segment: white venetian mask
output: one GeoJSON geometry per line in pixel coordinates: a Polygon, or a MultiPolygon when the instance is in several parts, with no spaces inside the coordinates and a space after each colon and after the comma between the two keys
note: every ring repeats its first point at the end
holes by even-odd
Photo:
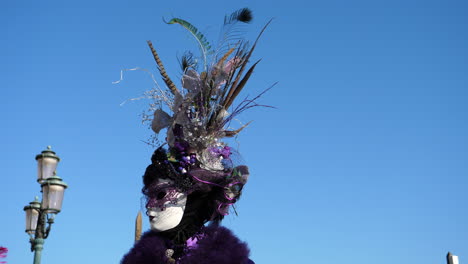
{"type": "Polygon", "coordinates": [[[149,218],[151,229],[159,232],[171,229],[177,226],[181,221],[185,210],[187,199],[187,194],[178,192],[174,187],[174,181],[167,179],[158,179],[155,187],[158,191],[154,195],[154,197],[150,197],[146,207],[147,207],[147,214],[149,218]]]}

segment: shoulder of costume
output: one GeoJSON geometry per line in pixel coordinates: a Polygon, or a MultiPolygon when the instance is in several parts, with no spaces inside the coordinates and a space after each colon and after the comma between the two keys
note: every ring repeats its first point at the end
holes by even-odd
{"type": "Polygon", "coordinates": [[[141,238],[134,246],[124,257],[121,262],[121,264],[148,263],[159,263],[157,260],[160,260],[161,263],[165,263],[166,259],[165,254],[167,248],[166,241],[155,232],[149,231],[144,233],[141,238]]]}
{"type": "Polygon", "coordinates": [[[205,228],[204,232],[205,236],[197,244],[197,248],[189,252],[188,256],[181,260],[181,264],[203,264],[207,263],[220,264],[228,264],[251,263],[249,259],[250,251],[246,243],[241,241],[238,237],[234,235],[232,231],[225,227],[217,225],[210,225],[205,228]]]}

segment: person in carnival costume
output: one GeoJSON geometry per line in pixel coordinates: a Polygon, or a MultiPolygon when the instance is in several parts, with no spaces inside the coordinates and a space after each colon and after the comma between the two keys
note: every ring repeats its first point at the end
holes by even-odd
{"type": "Polygon", "coordinates": [[[202,65],[198,65],[197,61],[191,53],[185,53],[181,59],[182,73],[182,91],[174,84],[167,74],[158,54],[149,40],[148,43],[161,75],[169,91],[154,89],[147,94],[156,101],[151,106],[151,128],[158,135],[162,129],[167,129],[166,142],[157,148],[151,158],[151,164],[147,167],[143,178],[146,213],[151,227],[122,259],[121,264],[191,263],[248,264],[254,263],[249,257],[249,248],[228,229],[219,225],[223,218],[240,197],[249,176],[248,167],[240,163],[239,154],[220,139],[236,135],[249,124],[233,130],[229,126],[233,118],[245,110],[260,105],[255,102],[263,93],[254,98],[246,98],[233,108],[233,102],[248,81],[258,61],[247,69],[247,65],[259,38],[269,23],[262,30],[251,47],[236,35],[242,25],[252,20],[252,12],[247,8],[243,8],[225,17],[223,30],[222,41],[217,49],[212,49],[205,37],[190,23],[178,18],[171,19],[167,24],[179,24],[189,31],[196,39],[200,47],[202,65]],[[167,113],[164,109],[168,109],[172,114],[167,113]]]}

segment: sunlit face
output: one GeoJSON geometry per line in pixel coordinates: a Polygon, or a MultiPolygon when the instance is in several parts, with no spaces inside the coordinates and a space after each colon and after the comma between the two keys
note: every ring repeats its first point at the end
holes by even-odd
{"type": "Polygon", "coordinates": [[[187,195],[179,192],[173,188],[173,181],[166,179],[158,179],[156,186],[159,191],[151,198],[147,204],[147,214],[149,218],[151,229],[159,232],[171,229],[177,226],[181,221],[186,207],[187,195]]]}

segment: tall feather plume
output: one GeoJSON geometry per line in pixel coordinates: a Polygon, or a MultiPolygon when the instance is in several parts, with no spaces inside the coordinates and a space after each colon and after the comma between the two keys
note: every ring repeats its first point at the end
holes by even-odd
{"type": "Polygon", "coordinates": [[[252,11],[248,8],[242,8],[235,11],[229,15],[226,15],[224,19],[224,25],[222,30],[220,34],[220,38],[218,42],[218,46],[215,54],[219,55],[225,53],[225,51],[231,47],[233,43],[239,44],[237,43],[241,40],[243,31],[241,25],[250,23],[253,19],[252,11]]]}
{"type": "Polygon", "coordinates": [[[247,72],[243,78],[239,83],[239,84],[235,89],[231,96],[226,103],[224,107],[226,109],[230,107],[234,100],[243,88],[252,74],[255,67],[260,61],[259,59],[247,72]]]}
{"type": "Polygon", "coordinates": [[[263,28],[257,37],[255,42],[254,43],[248,54],[247,53],[243,59],[242,63],[234,81],[232,84],[228,94],[225,98],[224,102],[223,103],[223,108],[227,110],[227,105],[233,102],[235,98],[236,97],[232,97],[235,92],[237,88],[238,83],[242,75],[244,69],[248,62],[248,61],[254,50],[258,41],[262,34],[271,22],[273,20],[270,20],[263,28]]]}
{"type": "Polygon", "coordinates": [[[209,43],[203,34],[194,26],[188,22],[182,19],[178,18],[174,18],[167,22],[167,24],[178,24],[185,28],[194,37],[198,43],[201,50],[204,61],[205,67],[206,69],[206,59],[207,55],[211,48],[210,44],[209,43]]]}
{"type": "MultiPolygon", "coordinates": [[[[227,108],[222,107],[226,97],[226,95],[230,90],[232,80],[236,75],[236,73],[241,64],[237,63],[236,63],[233,68],[229,74],[223,89],[220,94],[217,101],[218,108],[214,110],[213,114],[212,114],[208,123],[208,127],[214,129],[214,130],[219,129],[220,129],[221,124],[216,124],[216,122],[215,121],[220,119],[219,116],[224,112],[222,111],[227,111],[227,108]]],[[[239,47],[238,47],[234,57],[241,58],[245,56],[247,44],[245,43],[240,43],[239,47]]],[[[229,50],[225,55],[230,54],[229,50]]],[[[221,62],[223,58],[219,60],[221,62]]]]}
{"type": "Polygon", "coordinates": [[[147,43],[150,48],[154,58],[158,66],[158,69],[161,75],[163,80],[166,84],[172,93],[174,95],[180,94],[179,93],[179,91],[176,86],[167,74],[165,69],[163,65],[161,60],[160,60],[159,56],[153,46],[151,41],[148,40],[147,43]]]}
{"type": "MultiPolygon", "coordinates": [[[[241,42],[234,56],[234,57],[239,58],[239,62],[236,63],[229,76],[226,83],[225,89],[223,93],[223,98],[225,98],[226,92],[228,92],[232,82],[234,77],[236,77],[238,70],[241,66],[243,59],[247,53],[248,47],[248,42],[241,42]]],[[[220,102],[221,106],[222,102],[220,102]]]]}

